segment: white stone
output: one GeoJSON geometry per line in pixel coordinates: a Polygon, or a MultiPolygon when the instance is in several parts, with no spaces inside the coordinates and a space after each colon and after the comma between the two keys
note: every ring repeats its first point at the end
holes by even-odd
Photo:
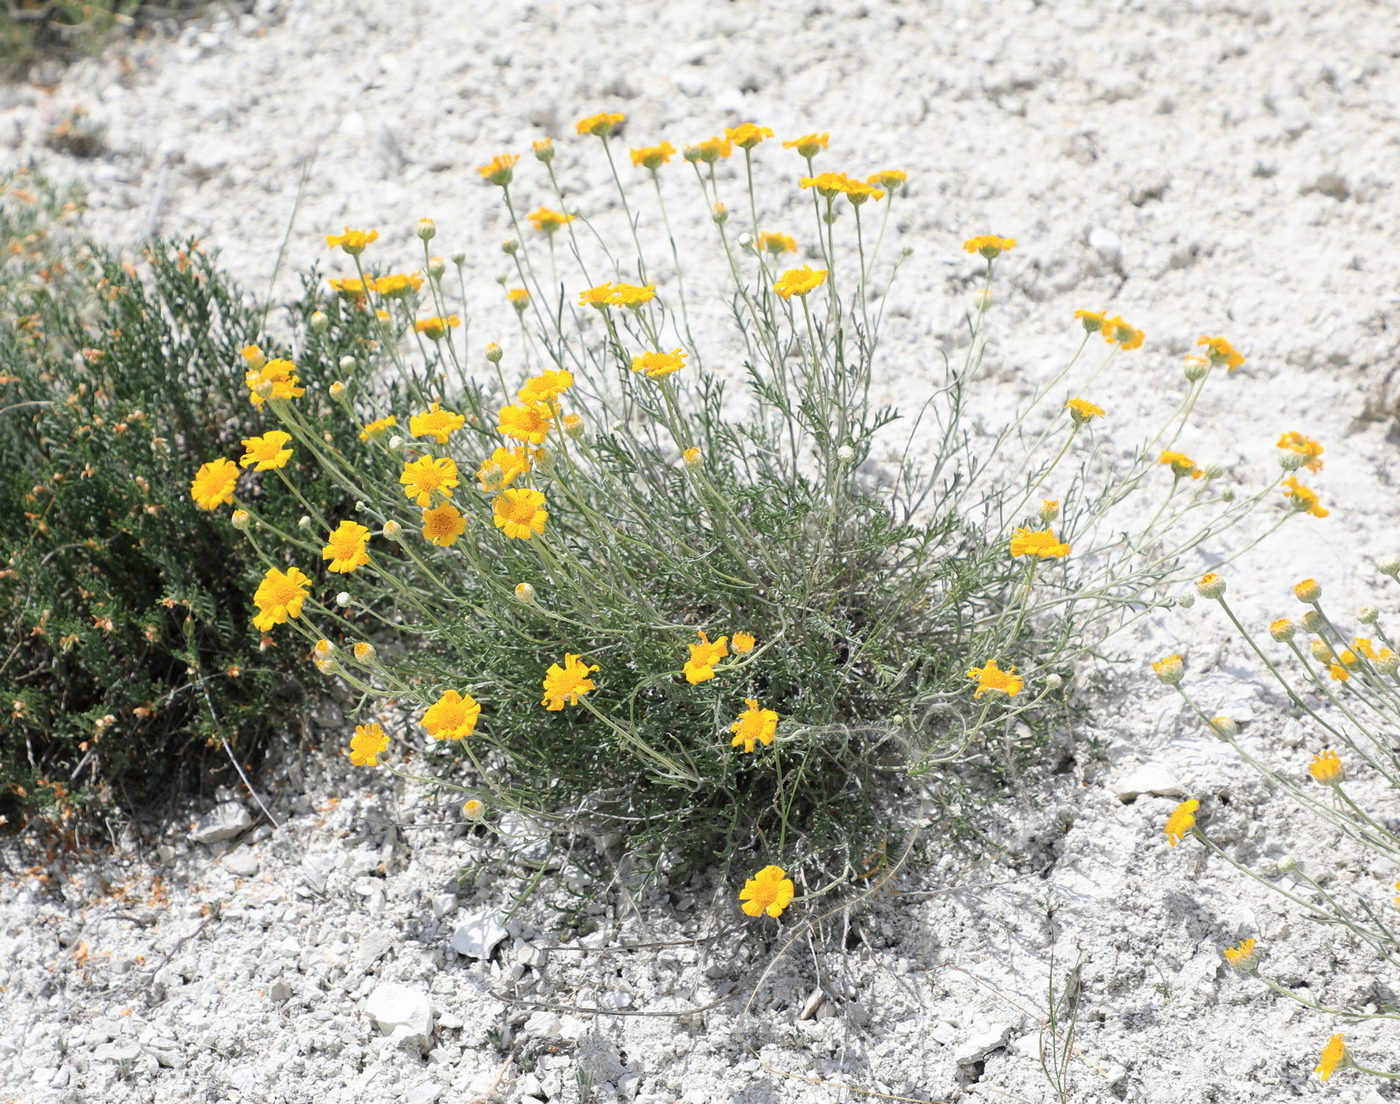
{"type": "Polygon", "coordinates": [[[1184,795],[1184,790],[1180,782],[1172,772],[1159,763],[1149,762],[1129,771],[1112,784],[1112,790],[1123,803],[1130,803],[1143,793],[1160,796],[1179,797],[1184,795]]]}
{"type": "Polygon", "coordinates": [[[239,877],[250,878],[256,875],[259,870],[259,859],[251,850],[245,847],[240,847],[224,856],[220,861],[222,866],[231,873],[239,877]]]}
{"type": "Polygon", "coordinates": [[[1109,264],[1116,263],[1121,257],[1123,245],[1121,237],[1113,231],[1103,227],[1094,227],[1088,232],[1087,243],[1099,256],[1102,261],[1109,264]]]}
{"type": "Polygon", "coordinates": [[[408,1090],[404,1097],[405,1104],[436,1104],[443,1091],[443,1086],[430,1082],[424,1082],[408,1090]]]}
{"type": "Polygon", "coordinates": [[[197,842],[208,844],[219,842],[236,836],[253,825],[254,818],[247,808],[238,801],[226,801],[217,805],[197,821],[195,827],[188,835],[197,842]]]}
{"type": "Polygon", "coordinates": [[[985,1058],[988,1053],[1005,1045],[1013,1026],[1007,1022],[996,1022],[974,1032],[953,1049],[953,1059],[958,1066],[972,1064],[985,1058]]]}
{"type": "Polygon", "coordinates": [[[498,945],[508,937],[509,933],[500,921],[502,913],[497,910],[489,910],[466,915],[455,929],[451,938],[451,946],[457,953],[470,958],[481,960],[487,959],[498,945]]]}
{"type": "Polygon", "coordinates": [[[574,1017],[547,1010],[542,1010],[532,1014],[525,1022],[524,1029],[527,1034],[534,1038],[546,1037],[576,1040],[582,1037],[586,1029],[584,1022],[574,1017]]]}
{"type": "Polygon", "coordinates": [[[456,909],[459,901],[454,893],[444,893],[434,896],[431,902],[431,911],[435,919],[441,919],[456,909]]]}
{"type": "Polygon", "coordinates": [[[426,1044],[432,1033],[432,1010],[429,994],[423,990],[395,983],[386,983],[377,986],[366,1000],[365,1009],[381,1033],[394,1037],[396,1042],[411,1040],[426,1044]]]}

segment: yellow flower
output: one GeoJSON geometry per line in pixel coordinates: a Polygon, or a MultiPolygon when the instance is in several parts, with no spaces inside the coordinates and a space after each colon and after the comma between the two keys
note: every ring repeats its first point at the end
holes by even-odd
{"type": "Polygon", "coordinates": [[[634,167],[643,167],[653,171],[657,170],[662,164],[667,163],[676,152],[673,146],[668,142],[663,142],[659,145],[651,147],[635,148],[629,151],[634,167]]]}
{"type": "Polygon", "coordinates": [[[1100,407],[1081,398],[1072,398],[1064,408],[1070,410],[1072,420],[1077,424],[1082,425],[1097,417],[1105,417],[1105,411],[1100,407]]]}
{"type": "Polygon", "coordinates": [[[1061,507],[1059,500],[1049,499],[1043,499],[1038,512],[1039,519],[1044,523],[1048,523],[1054,520],[1060,515],[1061,507]]]}
{"type": "Polygon", "coordinates": [[[1114,316],[1104,321],[1102,331],[1105,341],[1111,344],[1116,344],[1125,351],[1140,347],[1144,343],[1145,337],[1144,332],[1130,325],[1118,316],[1114,316]]]}
{"type": "Polygon", "coordinates": [[[328,282],[332,289],[340,293],[347,298],[361,298],[365,293],[366,287],[364,281],[358,278],[330,278],[328,282]]]}
{"type": "Polygon", "coordinates": [[[705,632],[699,631],[701,643],[688,645],[690,657],[681,671],[692,686],[715,677],[714,665],[728,655],[728,636],[722,636],[712,643],[705,632]]]}
{"type": "Polygon", "coordinates": [[[1185,671],[1183,657],[1179,654],[1173,654],[1152,663],[1153,670],[1160,681],[1167,685],[1177,685],[1183,680],[1185,671]]]}
{"type": "Polygon", "coordinates": [[[1353,645],[1357,651],[1368,659],[1374,661],[1380,658],[1380,653],[1378,653],[1371,638],[1365,638],[1355,637],[1353,640],[1353,645]]]}
{"type": "Polygon", "coordinates": [[[191,497],[203,509],[212,511],[222,504],[232,504],[239,468],[226,458],[220,458],[200,466],[191,484],[191,497]]]}
{"type": "Polygon", "coordinates": [[[460,317],[456,314],[445,317],[434,316],[415,321],[413,329],[417,332],[423,334],[433,341],[441,340],[445,336],[448,329],[457,327],[461,325],[460,317]]]}
{"type": "Polygon", "coordinates": [[[768,747],[773,743],[778,716],[774,711],[760,708],[757,699],[747,698],[745,702],[747,708],[730,727],[730,731],[735,734],[731,742],[731,746],[742,746],[744,753],[753,753],[757,741],[768,747]]]}
{"type": "Polygon", "coordinates": [[[327,570],[334,573],[351,573],[369,562],[367,546],[371,530],[358,523],[346,520],[340,522],[336,529],[329,534],[328,541],[322,552],[323,559],[330,561],[327,570]]]}
{"type": "Polygon", "coordinates": [[[554,148],[552,138],[545,137],[532,142],[532,149],[536,158],[543,163],[548,163],[553,160],[554,154],[554,148]]]}
{"type": "Polygon", "coordinates": [[[582,416],[577,413],[570,413],[565,415],[562,421],[562,426],[565,433],[571,437],[577,437],[582,434],[584,427],[582,416]]]}
{"type": "Polygon", "coordinates": [[[1301,601],[1307,604],[1315,604],[1321,596],[1321,586],[1314,579],[1308,578],[1296,583],[1293,589],[1295,596],[1301,601]]]}
{"type": "Polygon", "coordinates": [[[459,483],[457,466],[452,459],[426,456],[405,465],[400,477],[406,496],[422,507],[431,506],[434,496],[450,497],[452,491],[459,483]]]}
{"type": "Polygon", "coordinates": [[[1107,320],[1106,312],[1094,312],[1080,309],[1074,312],[1074,317],[1081,320],[1085,330],[1090,334],[1100,332],[1107,320]]]}
{"type": "Polygon", "coordinates": [[[432,436],[439,444],[446,443],[452,433],[461,428],[465,423],[465,416],[442,408],[438,402],[433,401],[428,411],[410,417],[410,433],[416,437],[432,436]]]}
{"type": "Polygon", "coordinates": [[[379,756],[386,752],[389,740],[378,722],[367,725],[356,725],[350,745],[349,757],[352,764],[358,766],[377,766],[379,756]]]}
{"type": "Polygon", "coordinates": [[[1322,470],[1323,466],[1321,456],[1325,449],[1318,442],[1295,431],[1290,431],[1281,436],[1276,447],[1296,454],[1304,458],[1303,468],[1315,472],[1322,470]]]}
{"type": "Polygon", "coordinates": [[[625,121],[626,115],[619,113],[600,113],[580,119],[575,123],[576,133],[580,135],[587,134],[600,137],[605,137],[613,132],[615,128],[625,121]]]}
{"type": "Polygon", "coordinates": [[[1015,248],[1017,244],[1016,239],[1004,238],[994,235],[978,235],[967,240],[962,244],[965,251],[971,253],[977,253],[990,261],[1001,253],[1015,248]]]}
{"type": "Polygon", "coordinates": [[[260,369],[265,362],[265,358],[261,351],[259,346],[255,344],[249,344],[244,346],[240,350],[240,354],[251,369],[260,369]]]}
{"type": "Polygon", "coordinates": [[[522,403],[501,408],[498,414],[498,432],[521,442],[531,444],[540,444],[544,442],[552,426],[550,407],[541,403],[522,403]]]}
{"type": "Polygon", "coordinates": [[[1229,341],[1222,337],[1215,337],[1203,336],[1197,340],[1196,345],[1207,347],[1207,354],[1212,364],[1225,364],[1230,372],[1246,362],[1246,358],[1235,350],[1229,341]]]}
{"type": "Polygon", "coordinates": [[[436,507],[423,511],[422,518],[423,524],[422,531],[425,538],[435,545],[445,547],[452,545],[466,529],[466,520],[459,510],[449,502],[444,502],[436,507]]]}
{"type": "Polygon", "coordinates": [[[530,294],[528,290],[523,288],[509,288],[506,293],[508,301],[518,313],[523,313],[528,307],[530,298],[530,294]]]}
{"type": "Polygon", "coordinates": [[[774,285],[775,293],[786,300],[795,295],[803,296],[825,283],[828,274],[827,270],[814,270],[809,265],[799,269],[792,269],[784,272],[774,285]]]}
{"type": "Polygon", "coordinates": [[[645,374],[650,378],[657,379],[677,371],[684,367],[687,354],[679,348],[669,353],[646,351],[632,359],[632,371],[645,374]]]}
{"type": "Polygon", "coordinates": [[[1348,1057],[1343,1034],[1338,1033],[1332,1036],[1322,1050],[1319,1063],[1314,1071],[1320,1078],[1324,1082],[1328,1081],[1333,1073],[1341,1066],[1345,1066],[1348,1057]]]}
{"type": "Polygon", "coordinates": [[[415,272],[414,274],[392,274],[377,278],[373,282],[375,292],[387,298],[405,298],[411,293],[416,292],[422,288],[423,278],[415,272]]]}
{"type": "Polygon", "coordinates": [[[1337,753],[1330,748],[1313,757],[1313,761],[1308,768],[1310,774],[1318,782],[1325,785],[1338,784],[1345,780],[1345,768],[1337,753]]]}
{"type": "Polygon", "coordinates": [[[730,640],[730,645],[735,655],[746,655],[756,646],[756,638],[749,633],[741,631],[733,634],[730,640]]]}
{"type": "Polygon", "coordinates": [[[795,239],[790,236],[773,232],[760,232],[758,240],[758,246],[761,251],[765,251],[776,256],[784,252],[796,252],[797,246],[795,239]]]}
{"type": "Polygon", "coordinates": [[[1051,529],[1033,531],[1025,528],[1017,528],[1010,541],[1010,555],[1014,557],[1025,556],[1032,556],[1043,559],[1065,557],[1071,552],[1070,546],[1057,540],[1051,529]]]}
{"type": "Polygon", "coordinates": [[[683,450],[682,455],[683,462],[688,466],[695,466],[701,463],[702,459],[702,452],[700,448],[692,446],[683,450]]]}
{"type": "Polygon", "coordinates": [[[892,192],[908,182],[908,173],[903,170],[883,170],[872,175],[867,178],[868,183],[885,189],[892,192]]]}
{"type": "Polygon", "coordinates": [[[795,896],[795,887],[782,868],[774,864],[761,869],[753,878],[747,880],[738,897],[742,903],[742,911],[747,915],[756,917],[766,913],[769,917],[778,918],[795,896]]]}
{"type": "Polygon", "coordinates": [[[378,235],[376,230],[355,230],[345,227],[342,235],[326,235],[326,241],[329,248],[340,247],[346,254],[354,256],[363,252],[367,245],[377,240],[378,235]]]}
{"type": "Polygon", "coordinates": [[[1199,808],[1199,800],[1191,799],[1178,805],[1170,815],[1164,828],[1164,832],[1171,847],[1178,845],[1187,833],[1191,831],[1195,824],[1195,813],[1199,808]]]}
{"type": "Polygon", "coordinates": [[[1297,512],[1305,512],[1315,517],[1324,518],[1331,512],[1322,506],[1318,494],[1298,481],[1296,477],[1290,476],[1284,483],[1283,495],[1290,499],[1291,508],[1297,512]]]}
{"type": "Polygon", "coordinates": [[[253,623],[261,632],[267,632],[275,625],[286,623],[288,619],[299,617],[309,592],[310,579],[297,568],[293,567],[285,572],[274,568],[267,571],[254,594],[254,603],[260,612],[253,617],[253,623]]]}
{"type": "Polygon", "coordinates": [[[260,406],[269,399],[289,399],[299,397],[305,393],[296,374],[296,367],[294,363],[281,357],[266,361],[260,368],[248,371],[245,375],[245,383],[250,391],[250,399],[254,406],[260,406]]]}
{"type": "Polygon", "coordinates": [[[462,694],[450,688],[431,706],[427,709],[420,723],[433,739],[441,741],[459,741],[472,735],[481,711],[480,705],[468,694],[462,694]]]}
{"type": "Polygon", "coordinates": [[[573,385],[574,378],[571,372],[562,369],[544,372],[527,380],[518,393],[519,402],[529,405],[550,403],[555,400],[573,385]]]}
{"type": "Polygon", "coordinates": [[[565,705],[577,705],[585,694],[597,688],[588,675],[599,670],[598,665],[585,665],[577,654],[566,653],[563,667],[555,663],[549,667],[543,682],[544,696],[541,703],[547,711],[561,711],[565,705]]]}
{"type": "Polygon", "coordinates": [[[773,138],[773,132],[770,128],[758,126],[750,122],[741,124],[736,127],[726,129],[725,135],[728,140],[746,150],[750,150],[766,138],[773,138]]]}
{"type": "Polygon", "coordinates": [[[509,486],[517,478],[531,469],[529,450],[523,447],[512,449],[498,447],[488,459],[483,462],[476,473],[480,489],[485,492],[499,491],[509,486]]]}
{"type": "Polygon", "coordinates": [[[844,192],[848,200],[855,206],[859,206],[869,199],[880,200],[886,195],[883,190],[865,182],[848,179],[844,192]]]}
{"type": "Polygon", "coordinates": [[[1018,695],[1024,684],[1024,680],[1015,674],[1015,667],[1011,666],[1004,671],[1000,670],[996,660],[989,660],[985,667],[968,669],[965,676],[979,683],[973,697],[979,699],[989,691],[1011,697],[1018,695]]]}
{"type": "Polygon", "coordinates": [[[359,439],[364,442],[382,434],[397,424],[396,417],[391,415],[386,417],[374,420],[364,425],[359,434],[359,439]]]}
{"type": "Polygon", "coordinates": [[[808,134],[791,140],[783,141],[782,146],[787,149],[795,149],[803,158],[810,159],[822,150],[828,148],[829,140],[829,133],[824,132],[808,134]]]}
{"type": "Polygon", "coordinates": [[[732,144],[728,139],[715,136],[695,144],[684,147],[684,156],[687,161],[698,161],[708,164],[712,164],[719,159],[728,158],[732,153],[732,144]]]}
{"type": "Polygon", "coordinates": [[[526,540],[543,533],[549,512],[544,508],[546,499],[542,492],[531,489],[513,489],[504,491],[493,500],[494,523],[507,537],[526,540]]]}
{"type": "Polygon", "coordinates": [[[579,304],[585,306],[592,306],[601,310],[611,305],[614,288],[611,283],[605,283],[579,293],[579,304]]]}
{"type": "Polygon", "coordinates": [[[830,199],[838,195],[847,193],[856,183],[847,174],[840,172],[825,172],[813,177],[799,177],[799,185],[802,189],[815,188],[822,197],[830,199]]]}
{"type": "Polygon", "coordinates": [[[1188,477],[1195,479],[1201,479],[1204,475],[1204,471],[1197,467],[1193,459],[1181,452],[1165,450],[1160,453],[1158,460],[1159,464],[1169,466],[1177,478],[1188,477]]]}
{"type": "Polygon", "coordinates": [[[1245,938],[1237,946],[1224,948],[1223,955],[1231,967],[1242,972],[1249,973],[1257,969],[1256,952],[1256,940],[1252,938],[1245,938]]]}
{"type": "Polygon", "coordinates": [[[262,471],[278,469],[284,466],[290,458],[293,450],[285,447],[291,439],[290,434],[275,429],[263,435],[242,439],[247,452],[239,459],[240,466],[245,467],[255,465],[254,471],[262,471]]]}
{"type": "Polygon", "coordinates": [[[548,234],[552,234],[567,223],[574,221],[575,216],[541,206],[529,213],[527,217],[535,229],[548,234]]]}
{"type": "Polygon", "coordinates": [[[609,304],[636,309],[655,298],[655,285],[650,285],[641,286],[619,283],[613,289],[609,304]]]}
{"type": "Polygon", "coordinates": [[[510,154],[501,154],[492,158],[490,162],[478,167],[477,171],[488,183],[503,187],[509,186],[513,179],[513,169],[519,159],[518,155],[510,154]]]}

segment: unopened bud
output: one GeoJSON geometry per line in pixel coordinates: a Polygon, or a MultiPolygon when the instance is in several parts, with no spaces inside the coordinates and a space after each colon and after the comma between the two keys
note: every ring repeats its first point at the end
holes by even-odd
{"type": "Polygon", "coordinates": [[[1281,618],[1269,623],[1269,633],[1274,640],[1280,642],[1287,642],[1293,639],[1297,629],[1289,618],[1281,618]]]}
{"type": "Polygon", "coordinates": [[[1379,616],[1379,611],[1376,607],[1370,606],[1364,606],[1356,611],[1356,618],[1359,623],[1367,625],[1373,625],[1377,623],[1379,616]]]}
{"type": "Polygon", "coordinates": [[[1300,622],[1304,630],[1311,633],[1321,633],[1326,626],[1326,621],[1323,615],[1316,609],[1308,609],[1301,615],[1300,622]]]}
{"type": "Polygon", "coordinates": [[[248,511],[240,508],[233,511],[230,520],[232,525],[236,530],[245,531],[249,528],[251,519],[248,511]]]}
{"type": "Polygon", "coordinates": [[[1192,355],[1185,358],[1184,373],[1188,381],[1195,382],[1201,380],[1209,373],[1210,363],[1206,358],[1192,355]]]}
{"type": "Polygon", "coordinates": [[[1204,477],[1208,480],[1213,480],[1218,479],[1225,474],[1225,469],[1222,465],[1216,464],[1209,464],[1204,469],[1204,477]]]}
{"type": "Polygon", "coordinates": [[[583,433],[584,427],[584,423],[582,417],[577,413],[569,413],[564,416],[562,424],[565,434],[573,438],[577,438],[583,433]]]}
{"type": "Polygon", "coordinates": [[[427,266],[427,270],[429,277],[436,280],[441,278],[446,270],[446,263],[443,258],[435,256],[429,259],[427,266]]]}
{"type": "Polygon", "coordinates": [[[298,521],[298,527],[303,530],[309,530],[312,526],[312,519],[307,515],[302,515],[298,521]]]}
{"type": "Polygon", "coordinates": [[[329,386],[328,390],[330,395],[334,398],[338,398],[344,395],[347,389],[344,382],[338,380],[332,382],[329,386]]]}
{"type": "Polygon", "coordinates": [[[1183,657],[1179,654],[1174,654],[1152,664],[1153,670],[1160,681],[1166,685],[1173,686],[1180,684],[1183,680],[1185,671],[1183,657]]]}
{"type": "Polygon", "coordinates": [[[516,239],[508,238],[501,243],[501,251],[507,255],[513,255],[517,253],[519,248],[519,243],[516,239]]]}
{"type": "Polygon", "coordinates": [[[376,650],[372,644],[362,641],[355,643],[352,647],[352,654],[357,661],[368,664],[374,662],[376,658],[376,650]]]}
{"type": "Polygon", "coordinates": [[[253,392],[259,397],[265,399],[271,398],[274,392],[275,386],[273,381],[264,379],[259,381],[253,388],[253,392]]]}
{"type": "Polygon", "coordinates": [[[335,600],[338,607],[343,608],[347,607],[351,602],[351,596],[347,591],[342,591],[337,593],[335,600]]]}
{"type": "Polygon", "coordinates": [[[396,451],[400,450],[404,447],[405,441],[401,435],[395,435],[390,438],[388,445],[389,449],[396,451]]]}
{"type": "Polygon", "coordinates": [[[436,235],[436,230],[434,220],[425,217],[418,220],[417,227],[417,235],[421,240],[426,241],[430,240],[436,235]]]}
{"type": "Polygon", "coordinates": [[[836,451],[836,456],[839,461],[844,464],[848,464],[854,459],[855,453],[853,449],[848,445],[841,445],[836,451]]]}
{"type": "Polygon", "coordinates": [[[1238,732],[1238,723],[1229,716],[1222,715],[1211,718],[1210,725],[1215,732],[1223,737],[1234,737],[1238,732]]]}
{"type": "Polygon", "coordinates": [[[385,539],[396,542],[400,540],[402,535],[402,527],[398,522],[391,519],[386,521],[382,529],[382,534],[385,539]]]}
{"type": "Polygon", "coordinates": [[[712,217],[714,222],[721,225],[728,219],[728,208],[723,202],[717,202],[712,205],[712,217]]]}
{"type": "Polygon", "coordinates": [[[466,258],[465,252],[459,251],[451,254],[450,260],[454,266],[460,267],[465,264],[466,258]]]}
{"type": "Polygon", "coordinates": [[[1393,577],[1400,576],[1400,557],[1391,555],[1379,559],[1376,564],[1377,569],[1381,574],[1393,577]]]}
{"type": "Polygon", "coordinates": [[[1323,589],[1316,580],[1310,578],[1301,581],[1294,586],[1293,590],[1299,601],[1308,604],[1316,603],[1320,598],[1323,589]]]}
{"type": "Polygon", "coordinates": [[[1384,649],[1373,662],[1376,669],[1384,675],[1392,677],[1400,670],[1400,656],[1389,649],[1384,649]]]}
{"type": "Polygon", "coordinates": [[[750,233],[744,232],[738,239],[738,246],[742,249],[748,251],[752,251],[754,246],[754,238],[750,233]]]}
{"type": "Polygon", "coordinates": [[[1194,606],[1196,599],[1196,594],[1191,592],[1185,592],[1175,597],[1174,603],[1178,608],[1189,609],[1194,606]]]}
{"type": "Polygon", "coordinates": [[[354,372],[358,365],[355,357],[350,355],[346,355],[341,357],[338,363],[341,371],[348,373],[354,372]]]}
{"type": "Polygon", "coordinates": [[[1045,677],[1043,681],[1044,685],[1047,690],[1054,691],[1059,690],[1063,685],[1063,678],[1054,672],[1045,677]]]}
{"type": "Polygon", "coordinates": [[[493,364],[499,364],[503,357],[503,351],[499,344],[492,342],[487,345],[485,351],[486,360],[493,364]]]}
{"type": "Polygon", "coordinates": [[[1334,662],[1334,652],[1330,645],[1322,640],[1318,639],[1311,642],[1310,649],[1312,655],[1319,663],[1328,664],[1334,662]]]}
{"type": "Polygon", "coordinates": [[[1048,523],[1058,518],[1061,512],[1060,502],[1057,500],[1048,500],[1042,500],[1039,512],[1039,516],[1042,522],[1048,523]]]}
{"type": "Polygon", "coordinates": [[[1304,464],[1305,457],[1299,453],[1288,451],[1284,451],[1279,454],[1279,463],[1282,470],[1289,472],[1297,471],[1304,464]]]}
{"type": "Polygon", "coordinates": [[[1200,578],[1196,583],[1197,591],[1203,598],[1212,599],[1219,599],[1223,597],[1226,591],[1226,581],[1216,573],[1208,573],[1200,578]]]}
{"type": "Polygon", "coordinates": [[[697,447],[692,446],[683,451],[682,456],[684,463],[688,466],[695,466],[701,463],[703,458],[701,450],[697,447]]]}
{"type": "Polygon", "coordinates": [[[525,604],[531,604],[535,602],[536,598],[536,589],[528,582],[521,582],[515,586],[514,593],[517,600],[525,604]]]}
{"type": "Polygon", "coordinates": [[[470,799],[462,805],[462,813],[465,818],[472,821],[479,821],[483,819],[485,814],[485,808],[484,803],[477,799],[470,799]]]}
{"type": "Polygon", "coordinates": [[[308,322],[312,331],[316,333],[323,333],[329,328],[330,322],[328,317],[324,312],[317,310],[310,315],[308,322]]]}

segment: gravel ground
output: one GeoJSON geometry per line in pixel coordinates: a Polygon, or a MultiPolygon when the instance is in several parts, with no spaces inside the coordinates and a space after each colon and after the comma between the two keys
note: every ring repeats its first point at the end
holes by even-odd
{"type": "MultiPolygon", "coordinates": [[[[214,13],[173,40],[133,41],[69,70],[55,86],[0,86],[3,158],[88,184],[92,233],[120,243],[154,232],[201,237],[249,288],[263,289],[301,192],[276,295],[309,263],[330,264],[322,235],[346,225],[380,227],[383,255],[411,258],[416,219],[433,215],[448,249],[473,243],[471,307],[482,343],[503,330],[494,245],[509,229],[474,165],[552,133],[579,206],[603,214],[614,202],[610,179],[566,140],[573,118],[603,109],[627,113],[627,143],[691,142],[750,118],[786,135],[831,130],[830,167],[907,168],[912,184],[896,229],[913,253],[888,297],[878,401],[918,401],[930,361],[955,348],[975,266],[958,247],[973,232],[1017,237],[997,298],[984,411],[991,421],[1063,360],[1074,308],[1111,306],[1149,335],[1095,394],[1122,449],[1149,432],[1180,388],[1179,358],[1200,333],[1226,333],[1250,362],[1210,391],[1184,445],[1249,484],[1267,477],[1277,434],[1294,428],[1326,442],[1325,520],[1298,519],[1227,569],[1238,608],[1255,622],[1291,612],[1286,587],[1307,574],[1323,579],[1338,610],[1381,599],[1370,558],[1399,546],[1387,378],[1399,365],[1400,15],[1393,2],[878,3],[473,3],[262,0],[249,15],[214,13]],[[88,157],[53,148],[53,126],[79,107],[101,140],[88,157]]],[[[1281,707],[1205,603],[1144,623],[1089,689],[1070,759],[1047,768],[988,814],[1004,849],[973,860],[929,838],[850,912],[737,928],[733,887],[718,877],[669,893],[596,892],[567,861],[523,909],[509,905],[542,859],[522,825],[469,826],[415,787],[344,766],[341,725],[324,728],[327,750],[290,750],[259,784],[275,825],[243,792],[203,804],[158,840],[128,830],[108,852],[44,874],[14,850],[0,912],[0,1100],[24,1101],[514,1101],[769,1102],[869,1098],[958,1101],[1056,1100],[1039,1066],[1048,982],[1078,963],[1082,987],[1070,1101],[1247,1102],[1324,1098],[1368,1104],[1400,1097],[1346,1072],[1324,1087],[1309,1073],[1335,1021],[1274,998],[1224,967],[1218,948],[1248,935],[1268,946],[1271,971],[1326,1003],[1389,1000],[1374,961],[1192,848],[1167,848],[1160,824],[1182,794],[1202,796],[1215,837],[1261,860],[1292,856],[1349,880],[1395,881],[1297,815],[1141,675],[1143,659],[1188,648],[1194,686],[1242,721],[1249,746],[1300,769],[1318,740],[1281,707]]],[[[1393,1028],[1347,1026],[1349,1044],[1381,1066],[1400,1052],[1393,1028]]],[[[777,150],[759,161],[766,196],[792,173],[777,150]]],[[[708,230],[699,217],[676,226],[683,246],[708,230]]]]}

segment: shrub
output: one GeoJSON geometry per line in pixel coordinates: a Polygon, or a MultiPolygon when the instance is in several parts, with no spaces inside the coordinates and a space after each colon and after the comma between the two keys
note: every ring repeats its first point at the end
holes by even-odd
{"type": "Polygon", "coordinates": [[[203,7],[203,0],[32,0],[8,0],[6,18],[0,21],[0,73],[12,74],[46,58],[68,61],[101,48],[116,34],[125,29],[203,7]]]}

